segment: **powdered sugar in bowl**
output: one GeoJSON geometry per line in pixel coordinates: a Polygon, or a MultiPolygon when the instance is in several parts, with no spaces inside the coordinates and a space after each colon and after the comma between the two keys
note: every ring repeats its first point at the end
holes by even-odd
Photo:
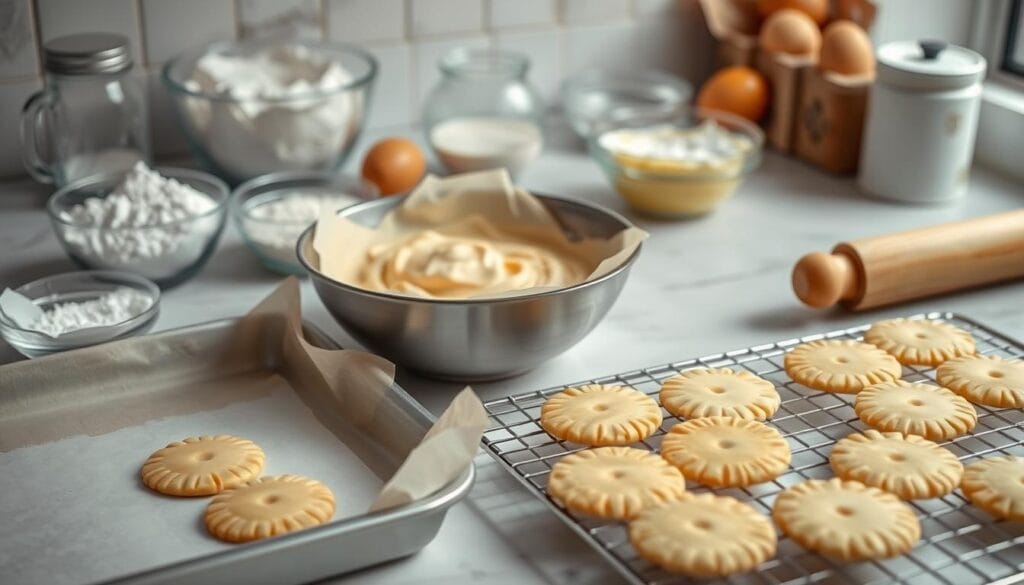
{"type": "Polygon", "coordinates": [[[0,294],[0,333],[8,344],[27,357],[36,357],[143,334],[153,326],[159,314],[160,289],[152,281],[133,274],[113,271],[80,271],[54,275],[37,280],[0,294]]]}
{"type": "Polygon", "coordinates": [[[151,169],[140,163],[126,174],[95,175],[70,183],[52,195],[47,205],[52,225],[63,247],[73,261],[86,269],[126,271],[144,276],[163,288],[174,287],[195,275],[212,254],[223,230],[229,193],[227,185],[219,179],[201,171],[164,167],[151,169]]]}

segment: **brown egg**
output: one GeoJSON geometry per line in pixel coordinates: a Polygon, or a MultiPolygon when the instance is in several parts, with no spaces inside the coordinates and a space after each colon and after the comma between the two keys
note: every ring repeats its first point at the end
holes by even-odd
{"type": "Polygon", "coordinates": [[[819,66],[822,70],[847,75],[873,75],[876,65],[874,51],[868,34],[858,25],[852,21],[846,20],[841,20],[832,23],[826,27],[823,35],[819,66]]]}
{"type": "Polygon", "coordinates": [[[407,192],[417,185],[426,171],[426,161],[422,151],[415,142],[402,138],[386,138],[376,143],[367,153],[364,158],[361,173],[363,178],[377,186],[383,196],[407,192]]]}
{"type": "Polygon", "coordinates": [[[760,14],[766,19],[776,12],[785,9],[796,9],[806,14],[819,25],[825,22],[828,16],[829,3],[828,0],[758,0],[757,4],[760,14]]]}
{"type": "Polygon", "coordinates": [[[780,53],[804,56],[817,56],[821,46],[821,34],[816,23],[803,12],[793,9],[782,9],[772,14],[762,26],[759,37],[759,44],[762,49],[771,53],[780,53]]]}

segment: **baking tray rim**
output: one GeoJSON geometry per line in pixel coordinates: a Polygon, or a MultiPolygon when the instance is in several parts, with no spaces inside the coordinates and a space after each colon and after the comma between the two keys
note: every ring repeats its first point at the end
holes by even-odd
{"type": "MultiPolygon", "coordinates": [[[[248,558],[299,547],[320,540],[339,536],[384,524],[408,521],[446,511],[468,494],[475,480],[475,466],[471,463],[459,476],[435,492],[421,499],[389,509],[366,513],[268,539],[235,545],[228,549],[165,564],[94,582],[88,585],[128,584],[161,574],[198,569],[208,569],[241,562],[248,558]]],[[[411,414],[420,418],[428,430],[436,418],[396,382],[391,382],[392,393],[409,408],[411,414]]],[[[170,329],[151,334],[155,336],[178,336],[193,332],[231,326],[242,318],[219,319],[170,329]]],[[[343,347],[315,324],[302,319],[303,336],[312,344],[323,349],[339,350],[343,347]]],[[[183,573],[182,578],[188,577],[187,573],[183,573]]]]}

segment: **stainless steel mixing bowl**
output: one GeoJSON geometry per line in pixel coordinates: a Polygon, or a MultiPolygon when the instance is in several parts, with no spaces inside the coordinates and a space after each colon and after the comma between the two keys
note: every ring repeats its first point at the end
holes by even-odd
{"type": "MultiPolygon", "coordinates": [[[[368,349],[404,366],[431,377],[463,381],[478,381],[503,378],[527,371],[569,349],[586,336],[603,318],[616,300],[639,253],[640,247],[619,266],[601,278],[559,290],[503,299],[457,300],[424,299],[364,290],[329,278],[318,271],[318,257],[312,246],[313,226],[299,238],[296,255],[309,272],[320,299],[340,325],[368,349]]],[[[546,195],[536,195],[562,225],[569,237],[608,238],[633,224],[614,212],[593,204],[546,195]]],[[[387,212],[401,202],[402,198],[389,197],[354,205],[338,212],[342,215],[364,226],[376,226],[387,212]]]]}

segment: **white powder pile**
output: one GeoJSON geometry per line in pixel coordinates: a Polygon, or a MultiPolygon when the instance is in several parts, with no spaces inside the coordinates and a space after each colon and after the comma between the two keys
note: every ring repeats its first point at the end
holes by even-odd
{"type": "Polygon", "coordinates": [[[56,337],[79,329],[120,324],[146,311],[152,306],[153,300],[150,296],[127,287],[121,287],[92,301],[60,303],[55,304],[26,328],[44,333],[52,337],[56,337]]]}
{"type": "Polygon", "coordinates": [[[336,193],[322,193],[295,192],[286,194],[280,198],[251,208],[247,211],[244,223],[246,232],[251,242],[257,246],[262,254],[276,261],[292,264],[297,262],[294,250],[297,240],[308,226],[318,219],[322,209],[337,210],[361,201],[358,197],[336,193]]]}
{"type": "Polygon", "coordinates": [[[639,158],[688,162],[715,165],[732,160],[750,150],[754,146],[748,138],[725,128],[708,119],[697,127],[682,129],[669,124],[659,125],[641,128],[614,130],[601,135],[599,142],[601,146],[613,152],[639,158]]]}
{"type": "Polygon", "coordinates": [[[212,198],[188,185],[161,175],[140,161],[127,174],[121,183],[105,197],[91,198],[60,213],[61,220],[76,226],[65,231],[66,242],[93,267],[109,269],[129,269],[153,278],[166,277],[188,266],[198,258],[210,236],[219,226],[219,215],[212,214],[195,221],[186,221],[209,213],[218,206],[212,198]]]}

